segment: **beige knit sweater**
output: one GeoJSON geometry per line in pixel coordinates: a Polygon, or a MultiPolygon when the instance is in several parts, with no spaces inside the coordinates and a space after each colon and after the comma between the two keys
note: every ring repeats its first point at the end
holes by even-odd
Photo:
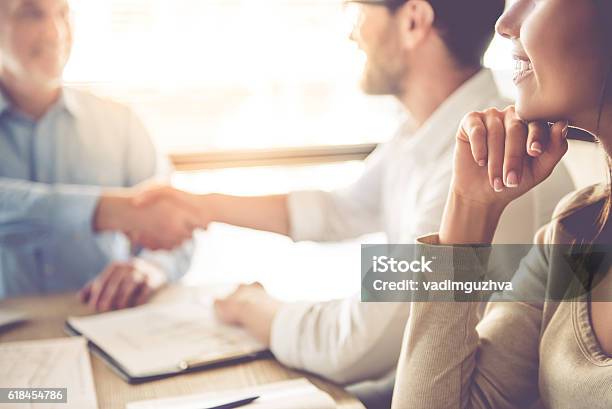
{"type": "MultiPolygon", "coordinates": [[[[582,296],[576,301],[528,303],[524,302],[503,302],[489,303],[482,320],[478,319],[479,304],[475,302],[415,302],[411,307],[410,319],[406,327],[393,400],[393,409],[422,409],[467,408],[522,409],[537,408],[560,409],[612,409],[612,357],[607,356],[599,345],[590,323],[588,297],[582,296]]],[[[523,277],[546,281],[555,273],[555,254],[546,243],[571,243],[572,237],[559,222],[546,225],[537,235],[536,240],[542,250],[530,253],[521,265],[523,277]]],[[[437,235],[419,238],[421,253],[439,254],[437,235]]],[[[450,265],[463,264],[463,269],[476,261],[472,258],[466,257],[450,265]]],[[[578,197],[573,196],[558,207],[563,209],[578,197]]],[[[453,257],[462,257],[460,252],[453,257]]]]}

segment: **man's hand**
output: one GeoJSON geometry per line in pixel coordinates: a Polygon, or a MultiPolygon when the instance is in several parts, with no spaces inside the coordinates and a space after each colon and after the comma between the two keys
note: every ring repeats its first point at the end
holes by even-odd
{"type": "Polygon", "coordinates": [[[133,204],[140,208],[145,208],[161,201],[165,201],[192,210],[198,217],[202,228],[207,228],[210,223],[215,220],[214,210],[215,203],[211,195],[199,195],[180,190],[164,184],[145,184],[139,189],[139,193],[133,197],[133,204]]]}
{"type": "Polygon", "coordinates": [[[287,202],[288,194],[271,195],[258,197],[254,196],[234,196],[214,193],[206,194],[194,194],[176,189],[166,185],[155,185],[147,184],[140,189],[140,193],[134,199],[134,205],[141,207],[149,206],[161,201],[167,201],[194,210],[198,215],[202,228],[207,228],[210,223],[217,222],[258,230],[263,230],[285,235],[289,235],[290,230],[288,208],[287,202]]]}
{"type": "Polygon", "coordinates": [[[93,221],[93,226],[96,231],[120,231],[127,235],[133,244],[142,246],[152,250],[167,249],[173,249],[192,237],[193,232],[196,228],[204,227],[198,210],[186,204],[166,199],[160,199],[143,206],[137,206],[133,201],[140,191],[136,189],[125,189],[115,192],[110,192],[103,194],[99,201],[93,221]]]}
{"type": "Polygon", "coordinates": [[[79,296],[82,302],[87,303],[89,307],[98,312],[104,312],[136,306],[146,303],[153,294],[167,282],[166,274],[157,267],[141,259],[135,259],[129,262],[121,262],[111,263],[100,275],[90,282],[80,291],[79,296]]]}
{"type": "Polygon", "coordinates": [[[219,299],[215,301],[215,311],[220,320],[229,324],[242,326],[266,346],[269,346],[271,333],[272,323],[277,312],[281,306],[281,302],[270,296],[259,282],[247,285],[241,285],[230,295],[224,299],[219,299]]]}

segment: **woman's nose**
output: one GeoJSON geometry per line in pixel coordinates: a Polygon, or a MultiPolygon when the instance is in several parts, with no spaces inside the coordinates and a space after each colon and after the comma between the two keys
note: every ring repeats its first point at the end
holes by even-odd
{"type": "Polygon", "coordinates": [[[501,36],[508,39],[519,38],[520,34],[520,28],[525,15],[530,7],[528,3],[532,0],[518,0],[503,13],[496,23],[496,32],[501,36]]]}

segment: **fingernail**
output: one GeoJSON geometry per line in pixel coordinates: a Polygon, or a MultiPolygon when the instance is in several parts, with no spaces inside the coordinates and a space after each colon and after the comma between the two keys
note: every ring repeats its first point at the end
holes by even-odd
{"type": "Polygon", "coordinates": [[[495,192],[502,192],[504,187],[502,182],[501,178],[498,177],[494,179],[493,187],[495,192]]]}
{"type": "Polygon", "coordinates": [[[542,145],[538,142],[533,142],[530,147],[530,150],[538,153],[539,154],[543,153],[542,145]]]}
{"type": "Polygon", "coordinates": [[[512,188],[514,188],[518,186],[518,177],[517,173],[513,170],[507,174],[506,181],[506,186],[512,188]]]}
{"type": "Polygon", "coordinates": [[[562,138],[565,139],[567,138],[568,131],[569,127],[569,123],[566,121],[564,126],[562,130],[562,138]]]}
{"type": "Polygon", "coordinates": [[[486,166],[487,163],[486,160],[480,160],[479,162],[478,160],[478,164],[481,168],[482,167],[486,166]]]}

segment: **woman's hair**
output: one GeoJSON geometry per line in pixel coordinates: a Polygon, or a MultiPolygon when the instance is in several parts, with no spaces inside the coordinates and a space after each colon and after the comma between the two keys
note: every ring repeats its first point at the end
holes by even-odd
{"type": "MultiPolygon", "coordinates": [[[[612,158],[607,154],[608,170],[608,183],[591,190],[591,194],[586,196],[578,196],[573,205],[559,216],[560,221],[576,239],[576,244],[587,245],[597,243],[612,244],[612,158]],[[586,224],[589,220],[592,224],[586,224]]],[[[601,90],[596,128],[596,136],[599,135],[600,127],[606,104],[612,102],[612,26],[610,22],[612,18],[612,0],[593,0],[596,6],[600,24],[603,52],[607,54],[608,66],[601,90]]]]}

